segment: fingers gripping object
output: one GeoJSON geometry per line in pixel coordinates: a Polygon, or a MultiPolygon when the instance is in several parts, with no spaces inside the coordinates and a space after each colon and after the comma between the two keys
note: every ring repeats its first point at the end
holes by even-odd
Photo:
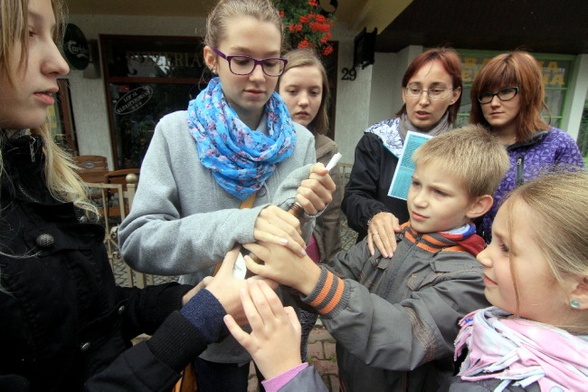
{"type": "MultiPolygon", "coordinates": [[[[245,261],[242,252],[240,252],[234,265],[233,274],[235,278],[244,279],[247,277],[247,270],[245,261]]],[[[300,204],[295,201],[287,211],[299,219],[305,211],[300,204]]],[[[329,172],[333,167],[334,168],[341,158],[342,154],[337,152],[331,159],[326,166],[326,168],[329,172]]],[[[249,256],[258,263],[263,263],[255,255],[251,254],[249,256]]]]}
{"type": "MultiPolygon", "coordinates": [[[[298,218],[300,218],[304,212],[304,211],[302,207],[299,203],[295,202],[294,202],[288,211],[290,213],[298,218]]],[[[331,169],[334,168],[339,161],[341,159],[342,155],[341,153],[336,153],[330,160],[326,166],[327,167],[325,167],[329,173],[331,169]]]]}

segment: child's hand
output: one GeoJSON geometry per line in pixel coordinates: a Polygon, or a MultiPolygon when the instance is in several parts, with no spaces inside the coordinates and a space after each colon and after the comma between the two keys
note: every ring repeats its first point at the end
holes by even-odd
{"type": "Polygon", "coordinates": [[[322,163],[312,165],[310,177],[302,181],[300,186],[297,190],[296,201],[305,211],[309,215],[314,215],[323,210],[332,200],[332,193],[336,190],[336,186],[328,171],[322,163]]]}
{"type": "Polygon", "coordinates": [[[245,248],[261,260],[266,264],[258,264],[252,260],[249,256],[245,256],[247,267],[252,273],[275,281],[281,284],[294,288],[304,295],[308,295],[314,288],[320,276],[321,270],[308,256],[301,257],[291,251],[287,247],[268,242],[260,241],[256,243],[243,244],[245,248]]]}
{"type": "Polygon", "coordinates": [[[235,278],[233,274],[233,270],[236,259],[239,252],[239,248],[234,248],[226,254],[221,266],[214,277],[209,277],[205,278],[206,281],[205,286],[219,301],[227,313],[232,315],[240,325],[247,325],[246,316],[241,305],[240,296],[240,290],[246,286],[246,280],[235,278]]]}
{"type": "Polygon", "coordinates": [[[265,241],[286,246],[301,256],[306,255],[305,249],[306,245],[301,235],[300,221],[291,214],[276,206],[270,205],[261,211],[255,223],[254,230],[254,238],[258,241],[265,241]]]}
{"type": "Polygon", "coordinates": [[[241,290],[241,297],[242,305],[252,330],[251,334],[247,333],[238,326],[231,315],[225,315],[224,320],[230,332],[241,345],[249,352],[259,369],[266,379],[274,377],[302,363],[300,355],[301,327],[296,315],[292,307],[284,308],[275,292],[262,280],[249,280],[246,288],[241,290]]]}
{"type": "Polygon", "coordinates": [[[202,289],[206,287],[210,281],[214,278],[211,276],[207,276],[201,281],[193,288],[185,294],[184,295],[182,299],[182,306],[184,305],[195,295],[202,289]]]}

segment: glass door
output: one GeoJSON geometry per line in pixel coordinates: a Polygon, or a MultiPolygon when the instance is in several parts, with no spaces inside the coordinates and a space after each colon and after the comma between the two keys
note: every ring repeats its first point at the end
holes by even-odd
{"type": "Polygon", "coordinates": [[[207,84],[210,74],[204,64],[200,38],[180,37],[115,36],[104,35],[100,37],[106,88],[114,163],[116,169],[140,167],[157,123],[163,116],[174,111],[186,109],[189,101],[207,84]]]}

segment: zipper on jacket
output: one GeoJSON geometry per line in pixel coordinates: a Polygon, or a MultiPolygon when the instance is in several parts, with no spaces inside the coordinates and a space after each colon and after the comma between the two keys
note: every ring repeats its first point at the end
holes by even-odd
{"type": "Polygon", "coordinates": [[[21,183],[19,183],[17,187],[20,193],[25,199],[26,200],[36,203],[41,203],[41,200],[35,197],[29,192],[25,189],[21,183]]]}
{"type": "Polygon", "coordinates": [[[414,239],[414,242],[411,242],[411,244],[409,248],[406,253],[406,255],[403,261],[410,258],[416,249],[418,249],[418,245],[421,241],[423,236],[423,234],[419,232],[418,231],[414,239]]]}
{"type": "Polygon", "coordinates": [[[32,164],[33,163],[36,161],[35,152],[36,139],[34,137],[30,136],[29,148],[31,160],[32,164]]]}
{"type": "Polygon", "coordinates": [[[515,184],[517,187],[523,184],[524,182],[524,157],[525,156],[521,155],[517,157],[516,162],[516,171],[515,184]]]}

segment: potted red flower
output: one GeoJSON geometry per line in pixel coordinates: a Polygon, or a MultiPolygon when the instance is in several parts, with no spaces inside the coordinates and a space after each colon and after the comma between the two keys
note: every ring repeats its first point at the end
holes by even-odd
{"type": "Polygon", "coordinates": [[[318,0],[274,0],[276,8],[279,10],[285,29],[286,45],[291,47],[287,49],[302,48],[310,48],[322,56],[326,56],[333,52],[333,48],[329,41],[332,37],[331,30],[334,24],[334,17],[323,10],[318,0]]]}

